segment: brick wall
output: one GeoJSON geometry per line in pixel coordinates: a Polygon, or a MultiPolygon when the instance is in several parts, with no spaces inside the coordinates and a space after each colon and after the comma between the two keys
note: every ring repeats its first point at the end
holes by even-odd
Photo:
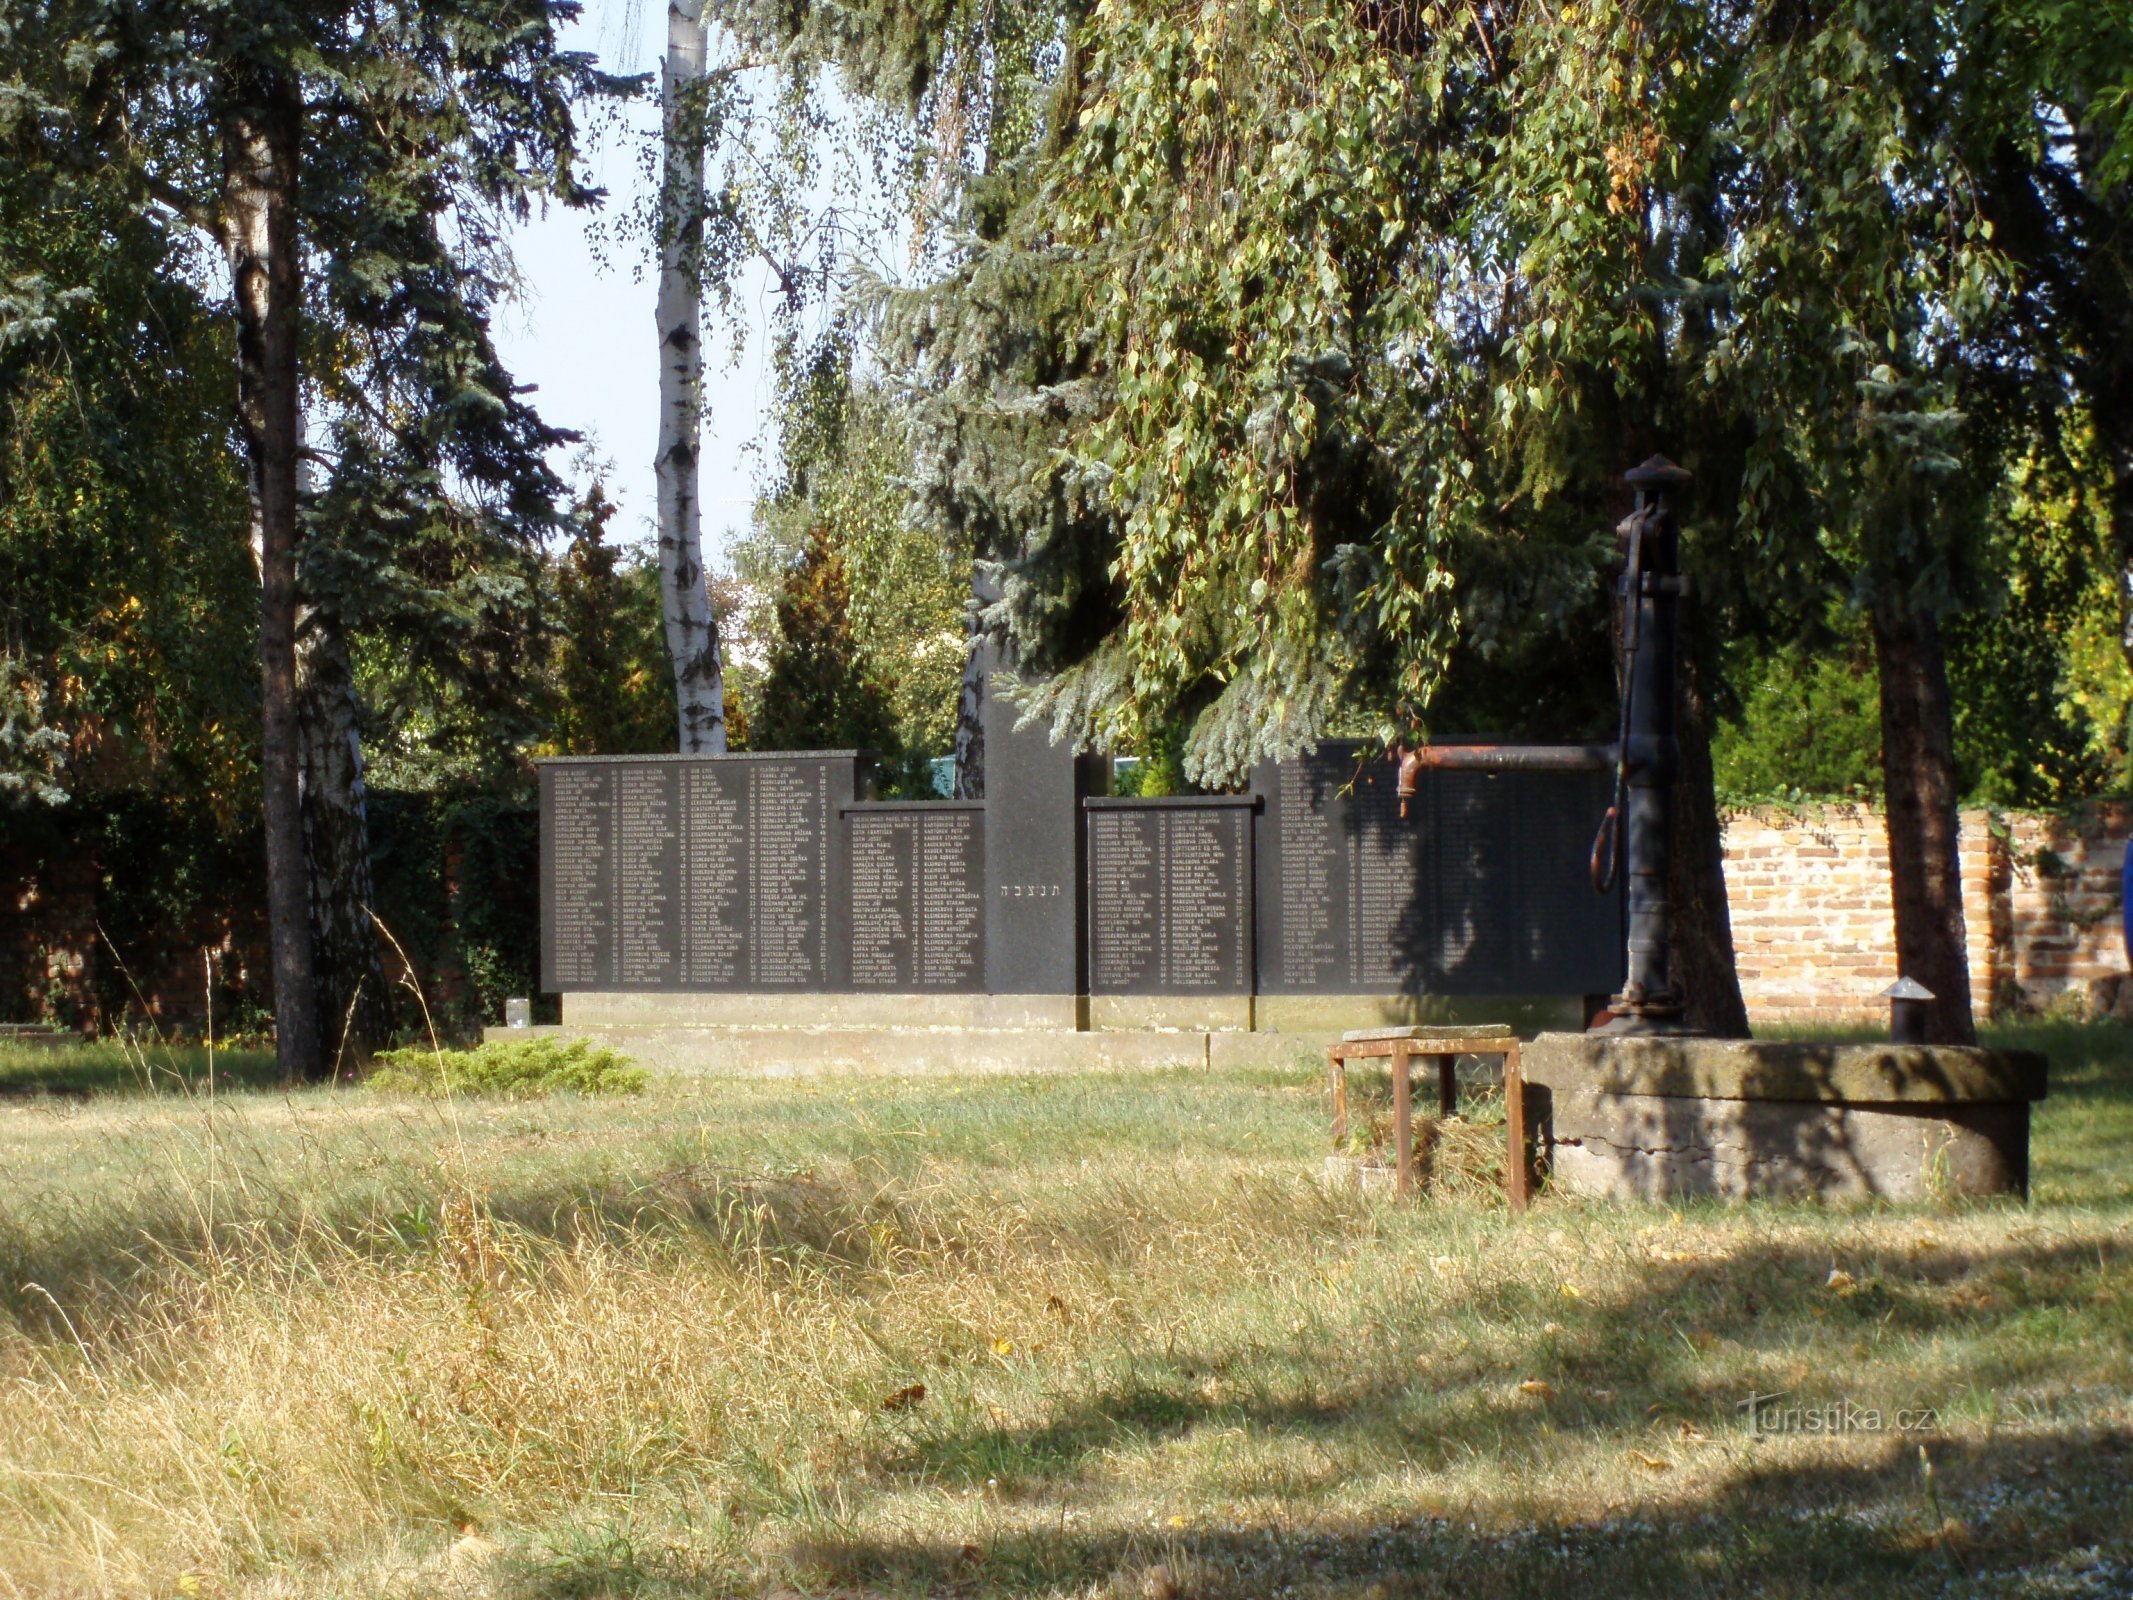
{"type": "MultiPolygon", "coordinates": [[[[1885,825],[1879,811],[1853,805],[1737,813],[1726,824],[1726,873],[1738,968],[1749,1013],[1758,1022],[1829,1020],[1886,1021],[1879,992],[1896,978],[1885,825]]],[[[2133,804],[2100,801],[2070,815],[1962,813],[1961,870],[1974,1010],[1982,1018],[1991,1010],[2068,1010],[2089,1015],[2121,1008],[2133,1011],[2133,984],[2120,985],[2128,967],[2119,917],[2119,875],[2133,822],[2133,804]]]]}

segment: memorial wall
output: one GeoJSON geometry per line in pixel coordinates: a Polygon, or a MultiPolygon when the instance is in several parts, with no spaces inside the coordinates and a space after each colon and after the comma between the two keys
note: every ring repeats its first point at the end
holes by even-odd
{"type": "Polygon", "coordinates": [[[1251,831],[1256,801],[1253,797],[1184,797],[1172,799],[1087,799],[1088,863],[1089,990],[1093,995],[1250,994],[1254,975],[1251,831]]]}
{"type": "Polygon", "coordinates": [[[871,761],[859,751],[559,759],[541,762],[543,984],[552,992],[634,991],[1154,995],[1581,995],[1608,992],[1621,980],[1620,896],[1593,893],[1586,852],[1609,795],[1606,774],[1428,772],[1402,819],[1389,761],[1357,744],[1335,744],[1258,770],[1251,795],[1138,799],[1088,794],[1097,768],[1001,716],[987,725],[992,780],[987,801],[870,801],[871,761]]]}
{"type": "Polygon", "coordinates": [[[1584,995],[1611,992],[1622,980],[1623,930],[1620,895],[1593,892],[1588,869],[1592,839],[1611,799],[1611,773],[1424,771],[1402,818],[1393,766],[1376,746],[1329,741],[1307,756],[1263,765],[1254,776],[1266,809],[1257,832],[1258,992],[1268,994],[1584,995]]]}

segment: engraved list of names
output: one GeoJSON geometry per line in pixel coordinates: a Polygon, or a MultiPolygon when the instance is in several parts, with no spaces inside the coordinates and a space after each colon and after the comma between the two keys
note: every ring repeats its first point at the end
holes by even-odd
{"type": "Polygon", "coordinates": [[[761,763],[750,768],[750,969],[753,986],[766,989],[820,987],[825,977],[825,934],[822,912],[826,897],[828,810],[827,774],[818,769],[783,763],[761,763]]]}
{"type": "Polygon", "coordinates": [[[1248,993],[1251,974],[1249,845],[1250,808],[1216,803],[1196,806],[1107,805],[1089,812],[1090,986],[1093,993],[1125,994],[1248,993]]]}
{"type": "Polygon", "coordinates": [[[898,991],[976,991],[983,983],[982,911],[984,906],[981,813],[975,806],[941,810],[916,807],[850,812],[850,930],[854,989],[898,991]]]}
{"type": "Polygon", "coordinates": [[[834,757],[564,760],[542,764],[543,932],[544,984],[556,992],[614,989],[823,989],[832,981],[827,920],[832,878],[831,832],[837,803],[851,796],[834,757]]]}

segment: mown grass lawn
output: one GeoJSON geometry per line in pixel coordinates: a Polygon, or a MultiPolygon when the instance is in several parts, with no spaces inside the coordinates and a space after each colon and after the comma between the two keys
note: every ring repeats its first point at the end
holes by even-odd
{"type": "MultiPolygon", "coordinates": [[[[2123,1595],[2133,1591],[2133,1030],[2027,1029],[2055,1058],[2054,1096],[2039,1110],[2033,1203],[1838,1210],[1602,1207],[1546,1198],[1521,1221],[1473,1186],[1407,1208],[1323,1187],[1324,1105],[1314,1073],[762,1082],[666,1079],[625,1101],[425,1102],[348,1089],[113,1092],[0,1098],[0,1595],[977,1596],[2123,1595]],[[1802,1408],[1799,1430],[1759,1437],[1741,1403],[1756,1393],[1802,1408]],[[1851,1432],[1805,1432],[1808,1412],[1850,1419],[1851,1432]]],[[[53,1064],[5,1058],[0,1092],[53,1064]]]]}

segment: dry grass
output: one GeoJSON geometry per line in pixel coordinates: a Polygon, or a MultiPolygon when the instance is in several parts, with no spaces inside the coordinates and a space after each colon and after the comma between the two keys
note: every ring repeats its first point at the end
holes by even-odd
{"type": "MultiPolygon", "coordinates": [[[[1410,1208],[1322,1187],[1323,1113],[1316,1077],[1059,1077],[974,1081],[658,1082],[638,1101],[430,1105],[336,1092],[38,1102],[0,1110],[0,1595],[890,1595],[1141,1596],[1852,1593],[2126,1594],[2133,1578],[2133,1034],[2055,1034],[2062,1074],[2039,1131],[2037,1203],[1849,1211],[1596,1208],[1549,1199],[1519,1223],[1474,1181],[1410,1208]],[[1752,1438],[1740,1399],[1777,1391],[1865,1408],[1933,1407],[1931,1432],[1752,1438]]],[[[1443,1149],[1486,1161],[1486,1138],[1456,1134],[1443,1149]]]]}

